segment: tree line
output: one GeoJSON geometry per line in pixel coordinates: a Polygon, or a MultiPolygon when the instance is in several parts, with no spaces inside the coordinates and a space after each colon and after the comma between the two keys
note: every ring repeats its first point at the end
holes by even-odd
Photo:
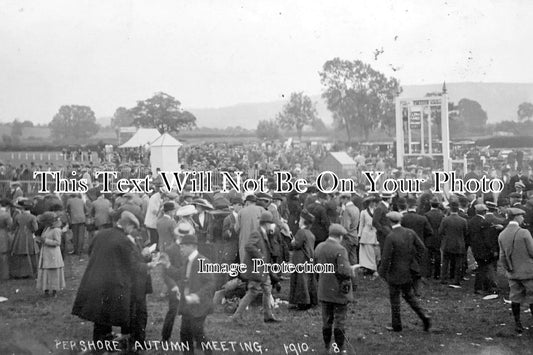
{"type": "MultiPolygon", "coordinates": [[[[335,58],[325,62],[319,74],[323,90],[321,95],[333,117],[333,130],[345,132],[348,141],[357,136],[367,140],[373,131],[382,130],[390,136],[394,136],[395,122],[395,98],[402,93],[402,87],[396,78],[388,77],[360,60],[345,60],[335,58]]],[[[195,128],[197,119],[193,114],[183,109],[179,100],[163,92],[157,92],[152,97],[139,101],[133,108],[117,107],[110,124],[118,132],[119,127],[130,126],[156,128],[161,132],[177,133],[181,130],[195,128]]],[[[457,104],[450,103],[450,129],[452,136],[474,133],[476,135],[510,129],[518,134],[532,129],[533,104],[529,102],[520,103],[517,112],[518,122],[512,121],[487,125],[487,114],[478,102],[463,97],[457,104]]],[[[315,103],[304,92],[294,92],[278,114],[273,119],[260,121],[256,130],[258,138],[267,139],[276,139],[282,136],[280,129],[294,130],[300,140],[305,127],[311,127],[317,132],[323,133],[327,130],[324,123],[318,116],[315,103]]],[[[79,105],[62,105],[48,125],[57,140],[78,142],[96,134],[100,128],[96,121],[95,113],[89,106],[79,105]]],[[[33,126],[31,121],[21,122],[16,118],[12,124],[12,135],[3,135],[4,144],[18,143],[24,127],[33,126]]],[[[441,95],[441,93],[429,93],[425,96],[441,95]]]]}

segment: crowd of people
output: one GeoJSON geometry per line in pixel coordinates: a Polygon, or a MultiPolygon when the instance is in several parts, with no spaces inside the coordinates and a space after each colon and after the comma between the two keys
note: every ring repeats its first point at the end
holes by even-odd
{"type": "MultiPolygon", "coordinates": [[[[507,183],[501,194],[435,195],[427,188],[422,194],[368,194],[365,184],[359,184],[355,193],[322,193],[313,185],[304,193],[273,194],[261,193],[242,195],[235,191],[194,194],[187,188],[180,194],[164,189],[161,180],[155,176],[153,194],[121,193],[103,194],[93,174],[97,169],[95,165],[65,166],[65,176],[89,178],[91,189],[85,194],[63,194],[55,192],[31,196],[16,179],[11,182],[0,203],[0,278],[33,278],[45,297],[53,297],[65,287],[64,258],[89,253],[89,260],[71,313],[94,323],[93,340],[117,340],[112,327],[121,326],[120,341],[132,351],[144,341],[147,323],[146,295],[155,291],[168,299],[168,310],[160,333],[163,342],[170,342],[176,316],[181,314],[180,339],[187,346],[186,353],[191,353],[207,339],[204,329],[205,318],[225,300],[238,299],[235,311],[228,321],[236,325],[245,324],[247,308],[258,295],[262,294],[263,319],[267,324],[284,321],[274,314],[272,293],[279,289],[281,280],[289,279],[289,307],[303,312],[320,304],[323,316],[322,332],[325,349],[345,350],[346,318],[360,275],[385,278],[389,285],[392,320],[389,331],[401,331],[400,294],[419,316],[426,331],[431,330],[431,320],[419,302],[421,283],[432,278],[454,288],[461,288],[468,268],[475,270],[474,292],[484,296],[500,292],[495,277],[498,261],[507,273],[516,331],[521,334],[520,305],[526,304],[533,309],[533,208],[533,178],[531,171],[519,170],[515,162],[498,170],[507,169],[507,176],[498,175],[507,183]],[[330,263],[335,265],[335,274],[251,272],[254,258],[269,263],[330,263]],[[205,273],[200,271],[200,259],[221,265],[239,263],[247,265],[246,272],[205,273]],[[163,290],[152,290],[151,275],[160,274],[166,284],[163,290]]],[[[273,169],[308,169],[308,175],[317,172],[319,158],[327,152],[319,145],[314,152],[301,149],[282,151],[276,146],[255,149],[213,146],[186,148],[187,166],[203,170],[222,167],[244,169],[253,166],[267,174],[273,169]]],[[[477,178],[495,168],[471,166],[464,179],[477,178]]],[[[148,168],[141,166],[122,166],[122,176],[148,173],[148,168]]],[[[416,167],[407,170],[393,169],[389,173],[398,178],[425,171],[416,167]]],[[[374,169],[389,169],[388,164],[379,154],[371,163],[374,169]]],[[[368,163],[361,152],[351,152],[366,170],[368,163]]]]}

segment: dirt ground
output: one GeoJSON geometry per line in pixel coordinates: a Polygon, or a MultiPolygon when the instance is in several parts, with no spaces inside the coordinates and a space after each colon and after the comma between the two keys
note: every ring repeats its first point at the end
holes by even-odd
{"type": "MultiPolygon", "coordinates": [[[[383,280],[360,277],[354,303],[350,305],[347,329],[349,354],[533,354],[533,320],[530,313],[523,313],[523,323],[531,329],[519,337],[514,333],[510,305],[504,302],[505,291],[496,300],[482,300],[481,296],[473,294],[473,276],[460,289],[452,289],[433,280],[423,286],[421,301],[432,317],[435,332],[423,333],[421,323],[406,304],[402,302],[402,316],[404,331],[400,333],[388,333],[384,327],[390,323],[390,310],[387,287],[383,280]]],[[[78,286],[87,262],[87,257],[67,256],[65,270],[67,288],[56,298],[46,298],[35,288],[35,280],[11,280],[0,284],[0,296],[7,297],[8,301],[0,303],[0,354],[75,354],[81,351],[81,341],[89,341],[92,336],[92,324],[70,314],[78,286]]],[[[321,317],[319,308],[303,311],[289,311],[284,303],[274,311],[284,322],[276,324],[263,324],[259,307],[250,308],[245,317],[245,325],[235,325],[229,321],[228,307],[220,306],[206,321],[206,332],[218,354],[321,354],[323,350],[321,335],[321,317]]],[[[167,301],[159,296],[164,286],[158,273],[153,271],[155,293],[148,296],[148,318],[147,340],[153,341],[152,348],[147,354],[179,353],[174,351],[155,350],[167,308],[167,301]]],[[[288,281],[283,281],[281,294],[275,294],[276,298],[286,299],[288,291],[288,281]]],[[[180,320],[176,319],[172,340],[178,344],[180,320]]],[[[499,274],[499,285],[505,290],[507,280],[499,274]]]]}

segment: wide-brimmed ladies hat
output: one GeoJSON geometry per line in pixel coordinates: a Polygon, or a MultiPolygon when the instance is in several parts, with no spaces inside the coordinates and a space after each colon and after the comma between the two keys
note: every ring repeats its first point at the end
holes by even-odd
{"type": "Polygon", "coordinates": [[[211,209],[210,210],[214,209],[213,205],[206,200],[201,198],[199,198],[192,201],[191,204],[197,206],[201,206],[207,209],[211,209]]]}

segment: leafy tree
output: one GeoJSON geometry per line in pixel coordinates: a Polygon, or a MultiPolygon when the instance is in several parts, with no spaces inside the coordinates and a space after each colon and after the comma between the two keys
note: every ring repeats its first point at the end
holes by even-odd
{"type": "Polygon", "coordinates": [[[388,78],[383,74],[375,70],[369,65],[358,60],[349,61],[336,58],[326,62],[320,75],[322,84],[325,88],[322,97],[326,100],[328,109],[333,113],[333,118],[337,126],[345,128],[350,141],[356,130],[360,130],[366,139],[371,131],[378,127],[390,129],[395,126],[395,109],[394,100],[401,92],[401,86],[396,78],[388,78]]]}
{"type": "Polygon", "coordinates": [[[258,124],[256,134],[258,138],[262,139],[271,140],[279,139],[281,136],[279,129],[278,123],[274,120],[262,120],[258,122],[258,124]]]}
{"type": "Polygon", "coordinates": [[[12,124],[11,135],[18,138],[22,136],[23,123],[21,122],[17,119],[15,119],[12,124]]]}
{"type": "Polygon", "coordinates": [[[69,105],[65,105],[60,107],[58,112],[49,124],[50,127],[54,135],[61,139],[68,139],[72,138],[76,139],[87,138],[97,133],[99,129],[99,126],[96,122],[95,114],[89,106],[69,105]]]}
{"type": "Polygon", "coordinates": [[[118,128],[123,127],[132,126],[134,121],[134,117],[131,111],[124,107],[121,107],[117,108],[112,118],[110,123],[111,127],[115,129],[120,129],[118,128]]]}
{"type": "Polygon", "coordinates": [[[111,120],[110,125],[115,131],[118,139],[119,135],[119,131],[121,127],[133,126],[134,119],[133,115],[131,111],[124,107],[120,107],[116,109],[116,110],[111,120]]]}
{"type": "Polygon", "coordinates": [[[295,128],[299,139],[301,140],[303,127],[309,125],[313,125],[317,119],[317,114],[315,105],[308,96],[303,94],[303,92],[299,92],[297,93],[292,93],[289,102],[283,107],[282,112],[278,114],[277,121],[282,128],[290,129],[295,128]]]}
{"type": "Polygon", "coordinates": [[[517,113],[519,121],[529,121],[533,116],[533,104],[529,102],[524,102],[519,105],[517,113]]]}
{"type": "Polygon", "coordinates": [[[167,132],[171,133],[173,132],[178,133],[180,129],[188,129],[196,127],[196,117],[191,113],[187,111],[183,111],[181,107],[181,102],[177,100],[173,97],[163,92],[159,92],[149,99],[142,101],[138,101],[136,106],[130,110],[134,118],[133,122],[136,126],[152,128],[157,128],[162,133],[167,132]]]}
{"type": "Polygon", "coordinates": [[[469,132],[478,132],[486,130],[487,114],[478,102],[474,100],[463,98],[458,103],[457,108],[459,119],[464,121],[465,127],[469,132]]]}

